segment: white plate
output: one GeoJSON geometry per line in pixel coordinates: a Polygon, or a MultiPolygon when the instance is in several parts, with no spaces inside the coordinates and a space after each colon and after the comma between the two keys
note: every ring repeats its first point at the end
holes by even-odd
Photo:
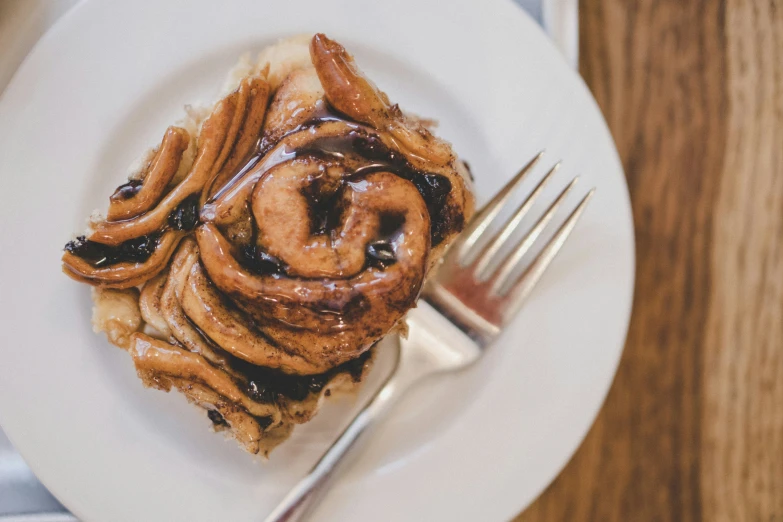
{"type": "Polygon", "coordinates": [[[565,165],[553,186],[580,172],[582,192],[594,184],[599,190],[578,228],[516,322],[477,368],[421,386],[378,433],[357,463],[328,497],[316,520],[505,520],[521,510],[555,477],[585,435],[611,383],[622,348],[630,310],[634,267],[631,213],[623,173],[608,130],[589,92],[531,20],[509,1],[440,0],[361,0],[211,1],[174,0],[163,2],[85,2],[66,15],[38,44],[0,99],[0,167],[3,191],[0,274],[2,289],[2,342],[0,346],[0,422],[45,486],[85,521],[248,521],[261,519],[327,445],[351,405],[331,405],[272,455],[271,463],[259,463],[209,431],[207,418],[177,395],[142,389],[127,355],[91,332],[89,290],[59,273],[60,248],[93,208],[101,207],[133,158],[160,137],[165,126],[179,117],[184,103],[213,98],[236,56],[287,35],[322,30],[345,44],[375,81],[406,109],[439,119],[442,133],[472,165],[481,199],[491,194],[539,149],[547,148],[549,164],[562,157],[565,165]]]}

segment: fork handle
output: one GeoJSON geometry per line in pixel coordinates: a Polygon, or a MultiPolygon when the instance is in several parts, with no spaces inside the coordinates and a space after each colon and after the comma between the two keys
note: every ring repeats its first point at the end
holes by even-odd
{"type": "Polygon", "coordinates": [[[335,476],[346,455],[356,446],[359,439],[389,411],[409,386],[410,380],[405,378],[399,373],[399,363],[385,383],[359,412],[311,470],[287,495],[265,520],[265,522],[298,522],[304,520],[334,481],[335,476]]]}

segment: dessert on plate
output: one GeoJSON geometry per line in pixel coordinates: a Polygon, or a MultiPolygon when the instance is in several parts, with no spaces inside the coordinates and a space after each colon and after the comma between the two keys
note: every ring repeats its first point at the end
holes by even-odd
{"type": "Polygon", "coordinates": [[[402,111],[359,70],[352,57],[339,43],[321,34],[284,40],[262,51],[257,59],[243,58],[230,74],[222,96],[212,107],[188,108],[184,121],[167,129],[159,145],[148,152],[111,196],[106,216],[91,215],[89,232],[66,243],[62,271],[73,279],[93,286],[93,327],[130,354],[143,384],[166,391],[176,389],[205,411],[215,429],[231,435],[250,453],[265,455],[290,435],[294,425],[312,419],[324,397],[354,389],[369,371],[374,344],[401,325],[407,311],[412,308],[429,273],[473,213],[474,203],[468,172],[449,144],[433,135],[427,122],[402,111]]]}

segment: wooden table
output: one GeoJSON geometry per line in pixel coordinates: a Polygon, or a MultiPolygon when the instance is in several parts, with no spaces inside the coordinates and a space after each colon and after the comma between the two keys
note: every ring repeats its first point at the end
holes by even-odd
{"type": "Polygon", "coordinates": [[[634,212],[637,246],[637,275],[633,317],[622,363],[602,411],[580,449],[561,475],[516,522],[605,522],[672,521],[783,522],[783,0],[583,0],[581,7],[581,71],[608,120],[626,170],[634,212]]]}

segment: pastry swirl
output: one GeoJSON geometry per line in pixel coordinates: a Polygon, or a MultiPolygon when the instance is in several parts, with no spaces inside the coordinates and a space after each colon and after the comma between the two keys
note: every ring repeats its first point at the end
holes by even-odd
{"type": "Polygon", "coordinates": [[[309,41],[310,63],[287,66],[266,62],[241,79],[236,89],[217,102],[198,129],[171,126],[141,172],[112,195],[106,220],[93,223],[91,233],[67,244],[62,270],[73,279],[101,288],[122,291],[143,285],[137,300],[144,324],[156,332],[152,337],[140,332],[119,332],[145,384],[168,390],[173,387],[209,410],[216,426],[228,425],[251,452],[269,451],[263,440],[284,439],[292,424],[312,416],[323,391],[347,373],[358,379],[366,366],[368,350],[399,323],[415,302],[430,270],[473,212],[473,200],[463,166],[446,143],[401,110],[362,73],[342,46],[319,33],[309,41]],[[249,377],[259,370],[279,387],[265,397],[252,393],[259,380],[249,377]],[[320,384],[293,399],[283,386],[301,379],[320,384]],[[361,371],[344,369],[359,360],[361,371]]]}

